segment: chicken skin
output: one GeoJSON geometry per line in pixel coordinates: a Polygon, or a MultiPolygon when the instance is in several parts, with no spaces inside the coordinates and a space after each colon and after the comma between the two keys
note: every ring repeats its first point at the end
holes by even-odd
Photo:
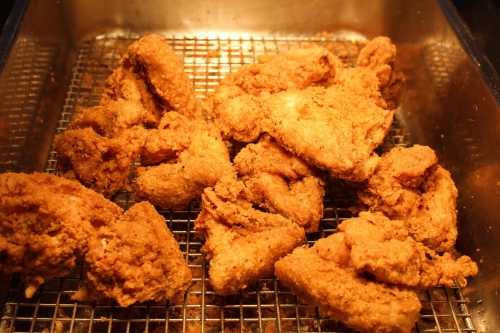
{"type": "Polygon", "coordinates": [[[227,176],[212,188],[206,188],[202,196],[202,210],[195,223],[197,231],[201,233],[206,240],[202,250],[210,260],[209,271],[209,281],[216,293],[224,295],[236,293],[260,278],[272,275],[274,263],[281,257],[292,251],[295,247],[303,242],[305,238],[304,230],[292,221],[280,215],[265,212],[252,208],[252,204],[246,198],[246,190],[243,183],[227,176]]]}
{"type": "Polygon", "coordinates": [[[223,176],[234,172],[229,157],[229,152],[217,129],[202,120],[194,120],[173,111],[166,114],[160,125],[160,129],[149,133],[142,152],[143,162],[163,162],[159,165],[137,168],[138,175],[136,181],[136,193],[140,198],[148,200],[162,209],[183,209],[193,200],[199,197],[205,187],[214,185],[223,176]]]}
{"type": "Polygon", "coordinates": [[[198,103],[194,95],[192,84],[184,70],[183,62],[181,58],[177,56],[168,44],[167,40],[163,37],[157,34],[148,34],[131,44],[123,60],[123,64],[132,68],[147,85],[158,99],[166,110],[176,111],[186,115],[195,115],[198,111],[198,103]]]}
{"type": "Polygon", "coordinates": [[[118,136],[113,138],[107,138],[100,135],[91,128],[75,129],[69,129],[56,136],[54,143],[55,149],[59,155],[59,165],[67,174],[65,175],[70,177],[71,174],[83,184],[109,197],[128,186],[133,162],[137,159],[145,137],[145,133],[143,128],[137,127],[123,132],[118,136]]]}
{"type": "Polygon", "coordinates": [[[356,218],[349,219],[341,223],[337,229],[344,233],[347,246],[351,249],[351,263],[358,271],[371,273],[379,281],[420,289],[435,287],[439,285],[450,287],[454,286],[456,280],[461,287],[467,284],[466,277],[477,275],[478,270],[477,265],[467,256],[456,257],[450,252],[439,254],[410,237],[407,229],[402,221],[389,219],[380,213],[363,212],[356,218]]]}
{"type": "Polygon", "coordinates": [[[323,182],[316,176],[314,171],[301,160],[278,146],[274,140],[268,136],[264,136],[258,143],[248,145],[242,149],[234,159],[234,164],[238,174],[243,180],[251,196],[251,201],[255,204],[274,213],[278,213],[288,218],[309,231],[317,231],[323,212],[323,182]]]}
{"type": "Polygon", "coordinates": [[[5,173],[0,175],[0,271],[7,273],[20,273],[26,282],[25,296],[30,298],[41,284],[50,278],[66,276],[75,267],[78,256],[87,250],[87,240],[94,234],[94,230],[113,223],[121,216],[122,208],[107,200],[103,196],[88,189],[76,182],[52,175],[39,173],[29,174],[5,173]]]}
{"type": "Polygon", "coordinates": [[[449,172],[438,164],[437,157],[434,151],[430,147],[416,145],[408,148],[395,147],[381,157],[374,174],[369,180],[366,187],[359,194],[360,200],[373,211],[379,211],[391,218],[403,220],[408,229],[411,236],[417,241],[439,252],[446,251],[454,246],[457,237],[456,212],[456,206],[457,190],[449,172]]]}
{"type": "Polygon", "coordinates": [[[328,237],[320,239],[311,247],[299,247],[275,264],[275,273],[281,283],[291,288],[295,294],[306,301],[319,306],[320,310],[328,316],[335,318],[350,327],[361,332],[373,333],[392,332],[410,333],[418,318],[421,305],[416,293],[393,286],[389,286],[368,280],[359,275],[350,263],[350,252],[345,243],[343,233],[337,233],[328,237]]]}
{"type": "Polygon", "coordinates": [[[191,281],[191,272],[185,261],[173,234],[168,229],[162,216],[158,214],[152,205],[146,202],[142,202],[134,205],[114,223],[101,228],[89,242],[89,249],[85,256],[87,267],[85,275],[85,286],[73,298],[83,300],[107,298],[116,300],[120,306],[128,306],[132,304],[147,301],[178,301],[190,285],[191,281]]]}

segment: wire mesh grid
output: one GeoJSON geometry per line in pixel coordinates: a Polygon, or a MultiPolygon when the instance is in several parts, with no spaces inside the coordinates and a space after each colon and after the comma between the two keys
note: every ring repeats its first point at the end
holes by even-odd
{"type": "MultiPolygon", "coordinates": [[[[82,271],[75,271],[70,277],[51,280],[42,287],[32,300],[23,298],[22,284],[15,276],[10,284],[0,323],[0,332],[176,332],[352,332],[339,323],[323,316],[317,308],[303,303],[275,279],[262,279],[238,295],[225,297],[215,295],[207,280],[207,264],[201,253],[202,242],[194,232],[193,223],[199,211],[197,203],[193,203],[188,210],[171,212],[161,211],[179,243],[193,274],[193,284],[181,304],[145,304],[122,308],[111,303],[87,304],[72,301],[71,296],[79,287],[82,271]]],[[[254,62],[259,55],[280,53],[292,47],[311,42],[324,45],[349,62],[359,49],[360,43],[339,40],[334,36],[309,37],[299,36],[260,36],[236,34],[199,34],[195,35],[168,35],[168,41],[177,53],[184,57],[185,69],[193,82],[197,97],[202,98],[215,89],[224,76],[245,64],[254,62]]],[[[77,50],[77,56],[57,131],[65,130],[76,108],[96,105],[103,89],[105,79],[111,73],[128,44],[139,36],[129,34],[125,35],[107,35],[83,42],[77,50]]],[[[459,288],[434,288],[420,295],[423,306],[420,319],[415,329],[416,332],[475,332],[467,306],[468,300],[464,298],[459,288]]],[[[325,209],[320,232],[308,235],[309,242],[334,232],[338,223],[352,215],[349,209],[354,203],[348,187],[341,184],[329,184],[325,201],[325,209]]],[[[385,150],[395,145],[408,145],[408,138],[403,127],[396,121],[381,150],[385,150]]],[[[47,172],[56,172],[57,155],[52,151],[47,162],[47,172]]],[[[134,201],[127,193],[117,196],[117,202],[128,207],[134,201]]]]}
{"type": "Polygon", "coordinates": [[[35,39],[24,38],[17,41],[10,54],[9,59],[2,74],[3,78],[0,82],[0,171],[13,170],[20,162],[25,145],[36,121],[37,110],[45,83],[50,76],[58,49],[55,44],[41,43],[35,39]]]}

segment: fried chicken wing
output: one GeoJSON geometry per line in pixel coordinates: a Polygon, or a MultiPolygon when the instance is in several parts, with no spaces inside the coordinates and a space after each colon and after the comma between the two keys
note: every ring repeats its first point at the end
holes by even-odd
{"type": "Polygon", "coordinates": [[[197,232],[201,232],[205,239],[203,251],[210,260],[209,271],[209,282],[217,294],[233,294],[246,287],[259,278],[272,275],[274,263],[281,257],[290,252],[298,245],[303,242],[305,237],[304,230],[296,224],[281,215],[263,212],[252,208],[252,204],[246,200],[246,190],[243,183],[228,177],[219,182],[215,187],[205,189],[202,199],[202,210],[195,223],[197,232]]]}
{"type": "Polygon", "coordinates": [[[52,175],[39,173],[29,174],[5,173],[0,175],[0,271],[7,273],[21,273],[26,283],[25,296],[31,298],[39,286],[50,278],[66,276],[75,266],[78,256],[87,250],[87,241],[93,234],[95,229],[111,224],[122,214],[122,209],[99,194],[87,189],[76,182],[52,175]]]}
{"type": "Polygon", "coordinates": [[[466,277],[476,275],[478,271],[477,265],[467,256],[456,257],[451,253],[447,252],[441,255],[421,243],[417,242],[411,238],[403,221],[389,219],[380,213],[374,213],[362,212],[359,217],[346,220],[339,225],[337,229],[344,233],[346,242],[351,251],[352,264],[357,270],[372,273],[378,281],[418,288],[430,288],[440,285],[450,287],[457,281],[459,285],[463,286],[467,284],[466,277]]]}
{"type": "MultiPolygon", "coordinates": [[[[184,123],[179,126],[173,124],[170,128],[167,122],[161,125],[165,138],[176,137],[175,141],[164,140],[160,138],[154,139],[148,138],[142,154],[148,161],[162,161],[165,162],[156,166],[138,168],[138,176],[136,180],[136,193],[139,197],[150,201],[157,206],[166,209],[179,209],[184,208],[194,199],[200,196],[205,187],[214,185],[222,176],[233,173],[233,168],[229,158],[229,152],[218,131],[201,120],[190,120],[180,114],[176,114],[177,120],[184,123]],[[180,148],[186,145],[188,147],[179,152],[180,148]],[[162,160],[176,156],[176,159],[162,160]]],[[[175,113],[171,112],[167,115],[173,120],[175,113]]]]}
{"type": "Polygon", "coordinates": [[[315,175],[314,171],[310,168],[300,159],[289,153],[280,147],[269,136],[265,136],[257,143],[248,145],[242,149],[234,159],[235,168],[244,181],[253,203],[274,213],[278,213],[290,219],[304,228],[308,231],[317,231],[323,212],[323,199],[324,193],[322,181],[315,175]]]}
{"type": "Polygon", "coordinates": [[[86,286],[75,295],[75,299],[82,300],[108,298],[116,300],[120,306],[128,306],[132,304],[151,300],[159,302],[168,300],[175,301],[184,294],[191,282],[191,272],[185,261],[173,234],[169,231],[162,216],[158,214],[152,205],[146,202],[142,202],[134,205],[114,223],[100,229],[95,236],[89,242],[89,250],[85,257],[87,268],[85,275],[86,286]]]}
{"type": "Polygon", "coordinates": [[[73,129],[67,130],[56,136],[54,143],[55,150],[57,151],[62,167],[66,170],[73,171],[77,179],[87,186],[107,196],[111,196],[119,190],[125,188],[128,184],[129,176],[132,171],[132,164],[138,157],[140,149],[143,144],[145,135],[143,129],[139,127],[123,131],[119,136],[112,138],[104,137],[98,134],[91,128],[87,127],[82,129],[73,129]]]}
{"type": "Polygon", "coordinates": [[[131,66],[138,75],[146,82],[148,86],[161,101],[165,108],[182,113],[186,115],[192,115],[196,113],[198,108],[198,104],[196,100],[191,82],[185,72],[182,59],[175,54],[164,37],[156,34],[150,34],[144,36],[129,46],[128,51],[123,61],[125,65],[131,66]]]}
{"type": "Polygon", "coordinates": [[[414,292],[370,281],[360,276],[350,265],[350,255],[342,233],[336,233],[326,238],[320,239],[311,247],[299,247],[275,264],[275,273],[281,283],[291,288],[294,293],[308,302],[318,305],[321,311],[332,317],[361,332],[404,332],[409,333],[417,321],[421,307],[420,301],[414,292]]]}
{"type": "Polygon", "coordinates": [[[457,191],[449,172],[438,164],[436,155],[432,149],[425,146],[416,145],[409,148],[396,147],[382,156],[374,174],[369,180],[367,187],[359,193],[359,199],[373,211],[381,211],[391,218],[403,220],[409,230],[411,236],[416,240],[437,251],[445,251],[453,247],[457,237],[456,214],[456,205],[457,191]]]}

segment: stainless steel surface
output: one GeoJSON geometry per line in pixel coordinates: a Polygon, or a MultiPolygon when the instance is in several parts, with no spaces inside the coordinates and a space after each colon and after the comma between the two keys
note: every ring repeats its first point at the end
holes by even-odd
{"type": "MultiPolygon", "coordinates": [[[[407,2],[391,1],[354,1],[347,3],[336,1],[209,1],[152,1],[147,3],[136,1],[32,1],[10,58],[0,77],[0,170],[54,170],[56,156],[50,150],[53,133],[67,125],[75,107],[96,104],[104,79],[110,73],[120,53],[131,40],[144,31],[155,30],[166,34],[176,50],[185,57],[186,69],[195,84],[197,96],[203,97],[214,88],[224,75],[245,63],[252,62],[259,53],[276,53],[304,41],[320,43],[339,38],[357,39],[382,34],[391,36],[398,43],[399,61],[408,81],[396,125],[384,149],[394,144],[419,143],[429,144],[439,152],[440,159],[452,172],[460,191],[459,210],[461,235],[457,247],[480,262],[480,275],[464,290],[436,288],[421,296],[425,306],[416,331],[425,332],[496,332],[500,330],[500,222],[500,112],[494,98],[483,81],[476,62],[467,56],[436,4],[432,1],[407,2]]],[[[205,264],[200,255],[201,242],[191,229],[198,210],[194,207],[185,212],[163,212],[180,243],[194,272],[195,283],[183,304],[172,306],[152,304],[123,309],[106,304],[91,305],[72,302],[69,297],[79,283],[78,271],[73,277],[51,281],[34,300],[23,300],[19,283],[15,281],[0,289],[7,294],[0,326],[0,331],[132,331],[150,332],[169,331],[315,331],[345,331],[340,325],[320,315],[315,308],[298,303],[295,297],[273,280],[262,280],[253,288],[238,297],[216,297],[205,280],[205,264]]],[[[349,196],[333,184],[330,192],[335,201],[327,200],[323,231],[310,240],[333,231],[337,223],[348,215],[349,196]]],[[[133,199],[124,194],[117,199],[125,206],[133,199]]]]}

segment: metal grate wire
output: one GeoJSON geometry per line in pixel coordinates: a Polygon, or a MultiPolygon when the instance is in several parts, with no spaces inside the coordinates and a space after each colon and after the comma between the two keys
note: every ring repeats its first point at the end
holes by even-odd
{"type": "MultiPolygon", "coordinates": [[[[184,332],[351,332],[341,324],[322,315],[317,308],[301,303],[293,293],[279,285],[277,279],[261,279],[255,285],[235,296],[223,297],[215,295],[207,280],[207,264],[200,251],[202,242],[193,230],[193,224],[199,210],[195,202],[188,210],[174,212],[162,211],[169,227],[174,233],[193,273],[193,284],[181,304],[172,305],[151,303],[122,308],[110,303],[91,305],[72,301],[70,297],[77,290],[81,280],[82,271],[76,271],[70,277],[52,280],[44,285],[32,300],[23,299],[22,283],[15,277],[8,287],[8,293],[0,321],[0,332],[41,332],[45,333],[74,332],[136,332],[141,333],[184,332]]],[[[215,89],[224,76],[245,64],[254,62],[259,55],[280,53],[292,47],[312,43],[325,45],[348,61],[359,50],[359,44],[352,41],[340,41],[334,36],[307,37],[303,36],[260,36],[240,34],[200,34],[196,35],[170,35],[166,37],[176,52],[184,57],[185,69],[193,82],[197,97],[202,98],[215,89]]],[[[65,130],[76,108],[96,105],[103,89],[105,79],[111,72],[128,45],[139,36],[132,34],[122,35],[104,35],[81,43],[77,50],[77,56],[57,131],[65,130]]],[[[434,288],[420,295],[423,307],[415,332],[475,332],[467,305],[469,301],[464,298],[459,288],[434,288]]],[[[348,208],[354,204],[348,188],[341,184],[330,184],[327,189],[321,232],[308,235],[309,242],[334,232],[339,222],[352,216],[348,208]]],[[[408,135],[397,120],[381,150],[385,150],[395,145],[408,145],[408,135]]],[[[57,155],[52,151],[48,158],[46,171],[56,173],[57,155]]],[[[125,193],[116,199],[122,206],[129,206],[134,200],[125,193]]]]}

